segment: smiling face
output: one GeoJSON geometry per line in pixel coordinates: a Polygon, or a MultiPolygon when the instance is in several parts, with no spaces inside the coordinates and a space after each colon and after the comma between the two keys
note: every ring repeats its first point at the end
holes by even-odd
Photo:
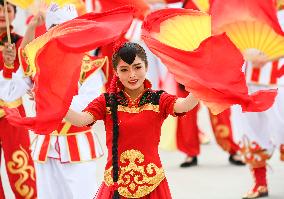
{"type": "MultiPolygon", "coordinates": [[[[5,5],[0,4],[0,29],[6,29],[5,15],[4,6],[5,5]]],[[[7,6],[9,20],[10,24],[11,24],[15,17],[15,10],[13,6],[14,5],[12,5],[8,3],[7,6]]]]}
{"type": "Polygon", "coordinates": [[[132,64],[129,64],[120,59],[117,66],[116,73],[124,87],[129,90],[137,90],[142,88],[143,87],[144,89],[144,83],[143,85],[146,75],[147,71],[147,67],[145,66],[145,62],[138,56],[136,56],[132,64]]]}
{"type": "Polygon", "coordinates": [[[133,94],[134,95],[138,94],[144,90],[144,82],[147,70],[147,64],[148,66],[147,57],[145,51],[139,44],[135,43],[127,42],[113,55],[112,60],[114,68],[119,79],[125,88],[125,90],[129,95],[133,94]]]}

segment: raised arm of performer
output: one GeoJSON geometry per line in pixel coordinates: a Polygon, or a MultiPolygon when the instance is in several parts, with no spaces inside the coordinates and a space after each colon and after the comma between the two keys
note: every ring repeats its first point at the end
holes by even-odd
{"type": "MultiPolygon", "coordinates": [[[[118,77],[124,88],[124,91],[134,98],[136,98],[144,92],[146,88],[144,87],[145,77],[147,70],[147,63],[142,60],[137,56],[134,62],[130,64],[124,62],[122,66],[119,65],[115,68],[117,77],[118,77]],[[136,82],[132,82],[134,78],[136,82]]],[[[76,112],[71,109],[70,108],[66,115],[65,119],[71,123],[76,126],[85,126],[92,123],[98,119],[91,114],[87,112],[76,112]]],[[[198,100],[191,93],[185,98],[177,98],[177,99],[174,105],[174,111],[176,114],[183,113],[187,112],[192,109],[198,104],[198,100]]],[[[96,104],[100,105],[100,101],[96,99],[91,103],[96,105],[96,104]]],[[[106,110],[101,109],[102,112],[106,110]]]]}
{"type": "Polygon", "coordinates": [[[29,43],[36,38],[35,37],[36,28],[41,25],[45,23],[45,18],[43,13],[41,12],[39,12],[31,21],[28,26],[24,37],[22,42],[20,46],[22,48],[23,48],[29,43]]]}
{"type": "MultiPolygon", "coordinates": [[[[71,123],[76,126],[85,126],[94,122],[95,118],[90,114],[87,112],[76,112],[71,109],[70,108],[65,117],[65,119],[71,123]]],[[[198,103],[198,99],[197,99],[191,94],[190,94],[185,98],[178,98],[174,106],[174,112],[178,114],[178,113],[182,113],[187,112],[194,108],[198,103]]]]}

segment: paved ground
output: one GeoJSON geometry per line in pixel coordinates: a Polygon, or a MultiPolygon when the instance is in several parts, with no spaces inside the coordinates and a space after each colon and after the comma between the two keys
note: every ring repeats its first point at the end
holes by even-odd
{"type": "MultiPolygon", "coordinates": [[[[199,158],[199,166],[193,168],[185,169],[179,168],[179,164],[184,160],[184,155],[179,152],[172,152],[160,151],[160,155],[164,166],[172,194],[174,199],[240,199],[243,193],[244,193],[249,189],[252,184],[252,181],[248,167],[241,167],[231,166],[228,161],[228,155],[221,150],[216,144],[213,138],[211,144],[202,146],[201,150],[201,154],[199,158]]],[[[268,163],[272,166],[268,171],[268,176],[270,184],[270,199],[284,199],[284,163],[279,161],[279,153],[275,153],[273,159],[268,163]]],[[[99,163],[99,170],[103,169],[105,158],[103,158],[99,163]]],[[[100,174],[101,180],[103,176],[100,174]]]]}
{"type": "MultiPolygon", "coordinates": [[[[214,139],[213,138],[210,144],[202,146],[202,151],[199,160],[199,165],[200,166],[188,169],[181,169],[177,166],[184,160],[184,155],[179,152],[169,152],[161,151],[160,153],[171,190],[174,199],[241,199],[242,194],[246,192],[252,183],[249,171],[247,167],[239,167],[231,166],[228,162],[228,155],[221,150],[215,143],[214,139]]],[[[269,163],[271,167],[268,171],[268,177],[270,185],[270,199],[284,199],[284,163],[279,161],[279,154],[277,151],[269,163]]],[[[205,109],[201,109],[199,123],[202,129],[212,135],[205,109]]],[[[102,181],[103,170],[106,160],[106,156],[98,160],[98,180],[102,181]]],[[[4,169],[2,169],[3,180],[5,192],[7,193],[7,199],[12,199],[14,198],[8,185],[4,169]]],[[[104,128],[102,123],[98,123],[95,127],[103,144],[104,142],[104,128]]]]}

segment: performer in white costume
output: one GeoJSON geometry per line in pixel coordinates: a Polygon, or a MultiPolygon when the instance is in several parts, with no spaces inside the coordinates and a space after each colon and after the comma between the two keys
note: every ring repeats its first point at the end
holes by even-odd
{"type": "Polygon", "coordinates": [[[0,176],[0,199],[5,198],[5,195],[3,185],[8,185],[12,190],[15,198],[20,199],[28,198],[32,199],[37,198],[36,181],[35,171],[29,147],[30,147],[30,139],[28,131],[22,127],[16,127],[10,124],[6,118],[6,115],[4,111],[5,108],[17,108],[21,116],[25,117],[25,112],[23,104],[22,96],[24,96],[31,87],[31,83],[30,78],[25,77],[22,69],[19,64],[17,51],[22,41],[22,36],[21,36],[14,32],[14,28],[11,25],[15,18],[17,11],[16,6],[10,3],[7,3],[7,11],[8,23],[5,19],[5,10],[4,1],[0,0],[0,78],[0,162],[6,169],[8,180],[8,182],[3,181],[3,175],[0,176]],[[7,25],[9,24],[11,30],[10,34],[10,43],[8,37],[7,25]]]}
{"type": "MultiPolygon", "coordinates": [[[[32,156],[35,162],[37,176],[38,198],[41,199],[89,199],[94,198],[98,188],[96,180],[96,159],[103,155],[102,149],[96,135],[90,127],[77,127],[73,126],[69,123],[63,121],[59,128],[49,135],[37,135],[32,145],[32,156]]],[[[71,108],[77,111],[82,111],[92,100],[95,96],[99,96],[102,90],[104,83],[104,76],[100,68],[107,63],[107,59],[103,58],[92,60],[92,57],[86,54],[82,63],[81,77],[78,83],[79,88],[78,95],[74,96],[72,101],[71,108]]],[[[75,6],[71,5],[67,5],[60,7],[53,3],[48,9],[46,15],[46,26],[47,30],[54,26],[77,17],[77,12],[75,6]]],[[[36,28],[32,25],[28,29],[29,33],[36,28]]],[[[36,16],[34,20],[38,20],[36,16]]],[[[34,24],[39,23],[34,21],[34,24]]]]}
{"type": "MultiPolygon", "coordinates": [[[[247,79],[249,90],[251,92],[267,89],[278,88],[278,93],[274,105],[269,109],[267,111],[254,113],[242,113],[240,107],[234,106],[232,115],[234,135],[236,140],[240,140],[241,144],[241,150],[244,156],[245,161],[249,164],[255,181],[255,185],[251,191],[242,198],[256,198],[268,195],[268,191],[266,175],[266,161],[271,157],[274,150],[280,148],[281,158],[284,162],[284,103],[284,58],[271,62],[269,62],[262,66],[253,65],[252,63],[245,63],[245,72],[247,79]]],[[[278,12],[278,18],[283,30],[284,26],[284,10],[278,12]]]]}

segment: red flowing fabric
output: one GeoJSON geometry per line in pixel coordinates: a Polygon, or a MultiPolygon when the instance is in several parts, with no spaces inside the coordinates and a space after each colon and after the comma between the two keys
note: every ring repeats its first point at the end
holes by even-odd
{"type": "Polygon", "coordinates": [[[174,16],[186,14],[187,10],[180,9],[180,13],[177,8],[174,14],[172,9],[164,9],[148,15],[143,24],[142,29],[142,38],[153,53],[157,55],[167,67],[170,72],[174,75],[177,81],[185,86],[187,91],[191,92],[195,97],[203,101],[210,109],[213,114],[217,114],[228,108],[234,104],[238,104],[242,106],[243,111],[256,112],[263,111],[269,108],[273,104],[277,91],[273,90],[260,91],[249,96],[244,74],[242,71],[242,66],[244,61],[240,52],[225,34],[218,35],[209,37],[202,42],[198,48],[193,51],[186,51],[175,48],[162,43],[151,35],[159,32],[161,22],[174,16]]]}
{"type": "Polygon", "coordinates": [[[150,9],[150,8],[146,1],[144,0],[99,0],[100,6],[101,6],[101,10],[102,12],[107,11],[114,8],[122,6],[129,5],[134,7],[136,11],[134,15],[136,18],[140,18],[142,20],[146,14],[150,9]]]}
{"type": "Polygon", "coordinates": [[[260,21],[268,25],[274,29],[274,31],[283,36],[284,34],[278,22],[274,0],[226,0],[226,3],[224,3],[224,0],[213,0],[211,4],[210,12],[212,16],[212,27],[213,25],[212,31],[217,30],[223,26],[232,23],[236,21],[260,21]]]}
{"type": "Polygon", "coordinates": [[[103,13],[90,13],[77,18],[57,26],[52,30],[55,36],[57,31],[68,30],[68,33],[58,36],[52,37],[43,47],[38,50],[36,58],[37,73],[35,77],[35,91],[36,113],[36,117],[27,117],[23,118],[18,114],[16,110],[6,109],[7,119],[14,125],[20,125],[32,130],[39,134],[48,134],[58,127],[67,112],[73,97],[77,92],[82,60],[84,53],[98,47],[114,41],[127,31],[133,19],[133,7],[122,7],[114,10],[103,13]]]}
{"type": "Polygon", "coordinates": [[[185,2],[184,0],[183,7],[183,8],[188,9],[199,10],[199,9],[195,3],[191,0],[189,0],[185,2]]]}

